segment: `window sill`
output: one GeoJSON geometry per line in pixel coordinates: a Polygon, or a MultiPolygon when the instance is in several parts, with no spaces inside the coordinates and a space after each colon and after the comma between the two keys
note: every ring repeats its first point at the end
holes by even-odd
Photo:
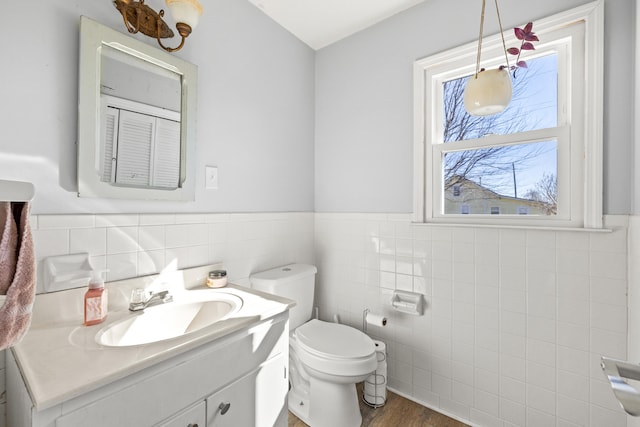
{"type": "Polygon", "coordinates": [[[515,225],[493,224],[466,223],[444,222],[418,222],[412,221],[412,226],[421,226],[433,228],[444,228],[448,227],[461,228],[499,229],[531,230],[544,231],[582,232],[593,233],[610,233],[614,231],[614,228],[595,228],[573,227],[546,226],[526,225],[515,225]]]}

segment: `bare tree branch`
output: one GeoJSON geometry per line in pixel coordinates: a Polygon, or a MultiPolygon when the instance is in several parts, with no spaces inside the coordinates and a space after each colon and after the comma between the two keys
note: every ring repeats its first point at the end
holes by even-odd
{"type": "MultiPolygon", "coordinates": [[[[446,153],[443,159],[445,190],[464,179],[473,181],[503,195],[515,186],[509,172],[517,166],[518,170],[524,170],[543,150],[536,144],[521,144],[517,145],[485,148],[446,153]]],[[[468,77],[444,82],[444,116],[443,143],[481,138],[491,134],[511,134],[535,128],[536,123],[527,118],[527,113],[518,107],[513,107],[500,114],[488,116],[470,116],[464,108],[464,91],[468,77]]],[[[513,82],[513,100],[522,97],[528,79],[534,76],[535,70],[530,77],[522,72],[513,82]]]]}
{"type": "Polygon", "coordinates": [[[535,188],[527,192],[524,196],[532,200],[539,202],[543,205],[545,213],[548,215],[553,215],[557,214],[558,193],[557,188],[557,175],[544,173],[541,179],[536,184],[535,188]]]}

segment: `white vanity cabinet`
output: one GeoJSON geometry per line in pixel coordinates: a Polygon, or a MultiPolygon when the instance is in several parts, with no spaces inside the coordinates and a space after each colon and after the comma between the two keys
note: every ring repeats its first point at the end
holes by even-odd
{"type": "MultiPolygon", "coordinates": [[[[207,427],[238,427],[242,426],[261,427],[269,427],[273,426],[273,420],[277,420],[281,416],[280,399],[283,373],[283,363],[286,370],[286,361],[282,360],[281,356],[267,362],[244,377],[207,398],[207,427]]],[[[286,396],[288,385],[288,380],[284,390],[286,396]]],[[[285,409],[285,425],[287,414],[285,409]]],[[[285,408],[287,407],[285,396],[285,408]]]]}
{"type": "MultiPolygon", "coordinates": [[[[231,426],[236,427],[287,426],[288,356],[288,312],[284,311],[270,318],[255,322],[246,328],[216,339],[127,376],[51,407],[37,408],[32,402],[14,356],[7,353],[8,425],[18,427],[138,427],[143,426],[182,427],[206,427],[231,426]]],[[[101,349],[101,351],[118,351],[111,349],[101,349]]]]}
{"type": "Polygon", "coordinates": [[[162,422],[155,427],[206,427],[206,403],[202,401],[182,411],[169,419],[162,422]]]}

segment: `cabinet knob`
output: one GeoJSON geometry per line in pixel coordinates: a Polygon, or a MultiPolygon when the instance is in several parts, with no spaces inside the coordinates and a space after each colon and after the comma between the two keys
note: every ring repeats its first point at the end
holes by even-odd
{"type": "Polygon", "coordinates": [[[197,422],[196,424],[193,424],[189,423],[187,427],[198,427],[198,426],[197,422]]]}
{"type": "Polygon", "coordinates": [[[219,406],[218,408],[220,411],[221,415],[225,415],[228,411],[230,408],[231,404],[222,402],[219,406]]]}

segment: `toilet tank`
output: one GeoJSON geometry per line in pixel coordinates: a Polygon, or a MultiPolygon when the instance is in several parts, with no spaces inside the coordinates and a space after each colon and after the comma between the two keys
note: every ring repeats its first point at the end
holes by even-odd
{"type": "Polygon", "coordinates": [[[290,329],[293,330],[310,319],[312,318],[315,281],[316,267],[312,265],[300,264],[291,264],[250,275],[250,280],[253,288],[260,291],[284,297],[296,301],[296,305],[290,310],[290,329]]]}

